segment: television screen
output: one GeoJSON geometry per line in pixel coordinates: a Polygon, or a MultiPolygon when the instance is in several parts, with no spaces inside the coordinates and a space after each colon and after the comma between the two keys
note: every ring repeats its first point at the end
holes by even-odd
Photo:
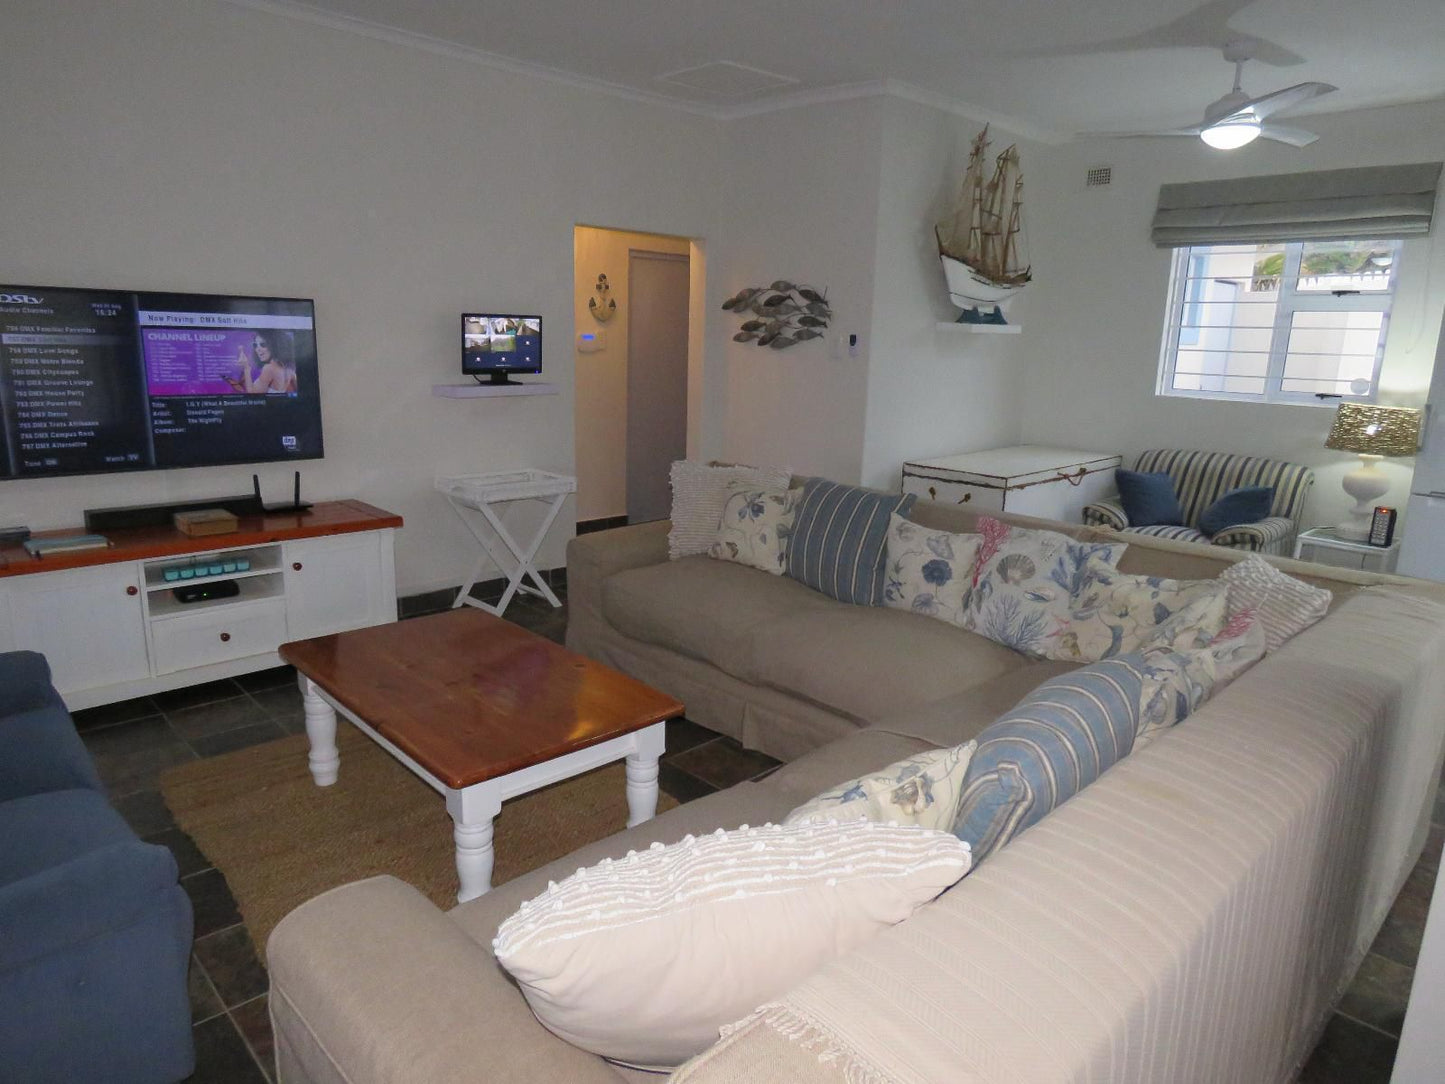
{"type": "Polygon", "coordinates": [[[462,319],[462,372],[474,375],[520,373],[541,373],[541,316],[463,314],[462,319]]]}
{"type": "Polygon", "coordinates": [[[316,458],[323,456],[314,307],[311,300],[154,293],[0,285],[0,407],[3,413],[5,479],[316,458]]]}

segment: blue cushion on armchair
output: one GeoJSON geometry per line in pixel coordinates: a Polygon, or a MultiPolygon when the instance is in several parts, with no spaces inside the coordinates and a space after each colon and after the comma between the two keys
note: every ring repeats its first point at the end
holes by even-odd
{"type": "Polygon", "coordinates": [[[1275,494],[1274,486],[1248,486],[1232,490],[1214,501],[1199,517],[1198,529],[1207,535],[1215,535],[1230,527],[1258,522],[1270,516],[1275,494]]]}
{"type": "Polygon", "coordinates": [[[1162,525],[1178,526],[1184,523],[1183,512],[1170,475],[1162,472],[1154,473],[1140,472],[1119,468],[1116,472],[1116,482],[1119,492],[1119,499],[1132,528],[1162,525]]]}

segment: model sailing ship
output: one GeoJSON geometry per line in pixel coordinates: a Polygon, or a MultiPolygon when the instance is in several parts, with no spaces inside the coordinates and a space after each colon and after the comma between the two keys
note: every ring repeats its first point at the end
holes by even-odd
{"type": "Polygon", "coordinates": [[[987,125],[974,140],[964,178],[951,214],[934,228],[952,302],[964,310],[958,322],[1004,324],[1003,309],[1032,279],[1023,245],[1021,216],[1022,202],[1022,179],[1017,148],[1012,144],[995,158],[992,176],[985,180],[985,159],[989,145],[987,125]]]}

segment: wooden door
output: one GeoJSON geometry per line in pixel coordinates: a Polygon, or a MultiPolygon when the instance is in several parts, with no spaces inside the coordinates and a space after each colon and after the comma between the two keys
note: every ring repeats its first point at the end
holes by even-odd
{"type": "Polygon", "coordinates": [[[689,259],[682,255],[634,250],[629,253],[627,477],[627,513],[629,522],[636,523],[666,518],[670,513],[669,469],[672,461],[686,457],[687,435],[687,404],[689,259]]]}

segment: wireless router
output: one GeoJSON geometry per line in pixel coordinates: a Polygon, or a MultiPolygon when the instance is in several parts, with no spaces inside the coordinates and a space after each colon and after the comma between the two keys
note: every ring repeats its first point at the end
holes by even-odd
{"type": "Polygon", "coordinates": [[[264,513],[271,514],[300,513],[307,511],[313,506],[309,503],[302,502],[300,496],[300,477],[299,470],[295,472],[294,480],[293,501],[266,505],[262,500],[258,475],[253,473],[253,487],[256,502],[264,513]]]}

